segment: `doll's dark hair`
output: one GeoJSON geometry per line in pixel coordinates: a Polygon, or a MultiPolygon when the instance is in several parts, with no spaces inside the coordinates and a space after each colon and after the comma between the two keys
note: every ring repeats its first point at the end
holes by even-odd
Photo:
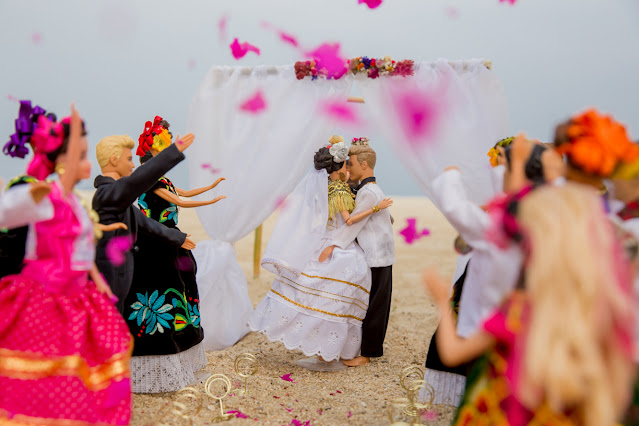
{"type": "Polygon", "coordinates": [[[333,156],[326,147],[322,147],[315,153],[314,158],[314,166],[316,170],[320,170],[325,169],[329,174],[333,172],[341,170],[345,162],[340,162],[338,163],[334,161],[333,156]]]}
{"type": "MultiPolygon", "coordinates": [[[[52,162],[55,162],[58,156],[67,152],[70,136],[70,123],[66,122],[62,122],[63,131],[64,137],[63,142],[57,149],[46,154],[48,159],[52,162]]],[[[86,136],[87,134],[84,121],[81,122],[82,128],[82,136],[86,136]]],[[[56,115],[52,113],[47,114],[47,118],[51,119],[55,122],[56,115]]]]}
{"type": "MultiPolygon", "coordinates": [[[[548,148],[544,145],[535,143],[525,165],[525,172],[526,178],[535,184],[540,184],[545,182],[544,178],[542,161],[541,160],[542,153],[548,148]]],[[[511,151],[511,145],[508,145],[505,149],[505,154],[508,166],[510,169],[511,159],[510,153],[511,151]]]]}
{"type": "Polygon", "coordinates": [[[140,164],[143,164],[153,158],[151,151],[147,151],[144,156],[140,156],[139,158],[140,164]]]}

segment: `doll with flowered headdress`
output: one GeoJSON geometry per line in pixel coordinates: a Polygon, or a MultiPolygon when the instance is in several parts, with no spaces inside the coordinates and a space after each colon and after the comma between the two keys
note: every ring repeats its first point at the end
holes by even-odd
{"type": "Polygon", "coordinates": [[[524,255],[520,284],[493,312],[485,317],[479,330],[464,338],[457,334],[448,302],[448,286],[431,270],[424,275],[425,285],[442,313],[437,343],[442,361],[450,367],[480,355],[484,376],[466,391],[455,424],[497,424],[526,425],[530,424],[611,425],[619,421],[631,394],[631,384],[634,376],[632,330],[634,323],[634,310],[631,298],[629,266],[613,228],[596,193],[583,185],[568,183],[560,186],[546,185],[532,191],[527,187],[492,207],[493,232],[499,232],[519,247],[524,255]]]}
{"type": "MultiPolygon", "coordinates": [[[[131,287],[124,302],[124,316],[135,339],[135,345],[132,360],[132,371],[133,391],[137,393],[150,393],[176,391],[194,381],[196,372],[206,365],[205,349],[202,342],[204,334],[200,320],[200,300],[196,277],[197,267],[194,256],[188,247],[178,246],[141,234],[137,239],[133,259],[134,268],[131,287]]],[[[179,197],[191,197],[215,188],[224,178],[219,179],[208,187],[185,191],[175,187],[169,178],[164,175],[137,197],[137,203],[142,213],[150,221],[166,229],[179,231],[178,220],[180,207],[195,207],[213,204],[226,197],[221,196],[209,201],[184,200],[179,197]]],[[[146,122],[144,130],[138,139],[139,144],[136,153],[140,156],[142,170],[173,146],[169,123],[157,115],[153,121],[146,122]]]]}
{"type": "Polygon", "coordinates": [[[73,115],[58,122],[43,116],[39,117],[29,138],[34,154],[27,169],[28,174],[41,181],[55,172],[58,178],[50,183],[46,199],[52,209],[50,217],[29,223],[24,266],[19,274],[6,276],[0,282],[0,307],[3,313],[0,323],[0,423],[41,424],[129,424],[131,411],[129,358],[132,348],[131,335],[113,303],[113,294],[94,263],[96,230],[93,219],[73,190],[76,183],[89,177],[91,167],[87,157],[87,143],[83,123],[74,109],[73,115]]]}

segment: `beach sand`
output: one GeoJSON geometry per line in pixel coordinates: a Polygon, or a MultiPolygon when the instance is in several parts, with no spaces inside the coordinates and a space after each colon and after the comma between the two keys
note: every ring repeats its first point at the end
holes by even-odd
{"type": "MultiPolygon", "coordinates": [[[[322,373],[305,370],[294,365],[295,360],[305,357],[302,353],[289,351],[280,343],[270,343],[264,335],[250,333],[235,345],[222,351],[208,352],[208,372],[226,374],[236,388],[241,386],[240,378],[233,370],[235,357],[246,352],[254,354],[259,360],[259,368],[256,374],[248,379],[249,395],[238,396],[232,392],[224,401],[225,411],[238,410],[249,418],[236,418],[224,423],[231,425],[259,423],[289,425],[295,418],[303,424],[310,420],[310,425],[379,425],[390,424],[387,415],[389,404],[396,399],[406,396],[398,381],[401,371],[410,364],[423,367],[429,342],[438,320],[438,312],[421,286],[421,273],[426,266],[435,264],[446,278],[452,277],[456,256],[452,246],[456,233],[428,199],[421,197],[393,197],[394,204],[390,211],[395,220],[396,263],[393,267],[393,295],[390,321],[384,347],[385,355],[367,365],[338,372],[322,373]],[[428,228],[431,234],[408,246],[399,233],[409,217],[416,217],[418,228],[428,228]],[[285,381],[281,377],[289,373],[294,382],[285,381]]],[[[188,424],[171,413],[172,404],[177,398],[176,393],[133,395],[133,425],[166,424],[188,424]]],[[[253,279],[253,254],[254,232],[234,244],[239,263],[248,279],[249,295],[255,307],[271,287],[272,274],[262,269],[259,278],[253,279]]],[[[180,228],[197,242],[208,238],[198,219],[194,209],[182,209],[180,213],[180,228]]],[[[218,403],[204,394],[204,384],[194,386],[203,394],[205,407],[191,419],[195,425],[209,424],[219,412],[218,403]]],[[[449,424],[453,411],[450,407],[435,406],[423,423],[432,425],[449,424]]],[[[276,212],[263,225],[263,249],[275,224],[276,212]]]]}

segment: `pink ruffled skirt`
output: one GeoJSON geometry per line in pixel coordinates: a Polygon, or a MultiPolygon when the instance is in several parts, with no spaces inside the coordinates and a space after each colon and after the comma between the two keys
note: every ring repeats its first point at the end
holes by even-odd
{"type": "Polygon", "coordinates": [[[63,424],[67,425],[106,424],[124,425],[129,423],[131,411],[130,374],[129,360],[132,349],[132,339],[127,326],[115,307],[90,282],[62,293],[48,292],[41,283],[20,275],[12,275],[0,280],[0,424],[63,424]]]}

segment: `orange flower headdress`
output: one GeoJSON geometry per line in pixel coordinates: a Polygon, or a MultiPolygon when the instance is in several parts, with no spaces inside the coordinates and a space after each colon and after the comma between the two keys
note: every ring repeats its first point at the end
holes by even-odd
{"type": "Polygon", "coordinates": [[[587,173],[605,178],[610,177],[619,165],[632,163],[639,158],[639,147],[630,140],[623,125],[609,116],[603,115],[593,109],[591,109],[575,117],[568,122],[558,127],[555,143],[558,152],[567,156],[572,165],[587,173]]]}
{"type": "Polygon", "coordinates": [[[503,139],[499,141],[488,151],[487,156],[489,157],[489,161],[492,167],[496,167],[498,164],[498,160],[499,152],[498,147],[502,147],[505,148],[510,145],[515,138],[511,136],[503,139]]]}

